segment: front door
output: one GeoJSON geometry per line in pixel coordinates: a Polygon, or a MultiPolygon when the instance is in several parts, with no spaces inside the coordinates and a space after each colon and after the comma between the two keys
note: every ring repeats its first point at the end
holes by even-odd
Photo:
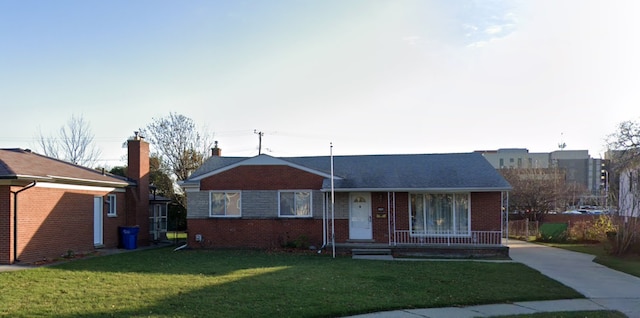
{"type": "Polygon", "coordinates": [[[372,230],[371,207],[371,198],[370,193],[352,193],[350,196],[350,239],[372,239],[372,230]]]}
{"type": "Polygon", "coordinates": [[[102,197],[94,197],[94,246],[103,246],[103,201],[102,197]]]}

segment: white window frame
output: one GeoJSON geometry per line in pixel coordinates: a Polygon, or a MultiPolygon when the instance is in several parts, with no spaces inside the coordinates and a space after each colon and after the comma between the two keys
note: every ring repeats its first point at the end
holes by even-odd
{"type": "Polygon", "coordinates": [[[313,191],[306,189],[304,190],[282,190],[278,191],[278,217],[283,218],[313,218],[313,191]],[[285,215],[281,214],[281,201],[283,193],[292,193],[294,197],[294,210],[296,210],[295,204],[296,204],[295,198],[297,193],[309,193],[309,215],[285,215]]]}
{"type": "Polygon", "coordinates": [[[105,202],[108,204],[107,215],[109,217],[117,217],[117,196],[114,194],[108,194],[105,202]]]}
{"type": "Polygon", "coordinates": [[[472,232],[471,227],[471,193],[463,192],[439,193],[419,193],[409,193],[408,204],[409,222],[410,236],[417,237],[470,237],[472,232]],[[413,228],[412,215],[413,214],[411,200],[412,195],[421,195],[424,203],[426,200],[425,196],[430,194],[445,195],[452,195],[452,201],[450,214],[452,218],[452,231],[445,233],[436,233],[427,231],[426,222],[428,222],[426,212],[426,204],[423,203],[423,208],[421,212],[423,215],[424,225],[424,232],[415,231],[413,228]],[[460,195],[464,195],[467,196],[467,231],[462,233],[456,233],[456,196],[460,195]]]}
{"type": "Polygon", "coordinates": [[[242,216],[242,192],[239,190],[226,190],[224,191],[209,191],[208,197],[209,217],[214,218],[238,218],[242,216]],[[225,200],[227,200],[227,194],[237,194],[239,197],[237,201],[237,208],[239,212],[236,216],[236,214],[229,215],[227,212],[228,204],[228,200],[225,204],[224,209],[225,209],[224,214],[213,214],[212,204],[214,194],[220,194],[220,193],[225,195],[225,200]]]}

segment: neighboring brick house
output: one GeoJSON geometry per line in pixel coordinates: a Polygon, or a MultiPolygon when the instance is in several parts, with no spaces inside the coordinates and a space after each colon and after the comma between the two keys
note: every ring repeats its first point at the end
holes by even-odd
{"type": "Polygon", "coordinates": [[[0,264],[11,264],[18,261],[25,263],[57,258],[70,252],[78,253],[92,251],[96,248],[115,248],[118,244],[118,226],[140,226],[138,245],[145,245],[149,243],[149,144],[137,136],[128,141],[128,178],[119,177],[34,153],[28,150],[16,149],[0,149],[0,264]]]}
{"type": "Polygon", "coordinates": [[[335,246],[423,246],[502,246],[502,209],[505,192],[511,188],[504,178],[478,153],[447,154],[333,156],[333,183],[330,156],[314,157],[288,157],[278,158],[262,154],[255,157],[222,157],[218,148],[214,148],[213,155],[182,184],[187,196],[187,222],[190,235],[189,244],[194,247],[229,247],[274,248],[304,242],[319,248],[329,246],[335,242],[335,246]],[[335,202],[332,209],[331,197],[332,189],[335,194],[335,202]]]}

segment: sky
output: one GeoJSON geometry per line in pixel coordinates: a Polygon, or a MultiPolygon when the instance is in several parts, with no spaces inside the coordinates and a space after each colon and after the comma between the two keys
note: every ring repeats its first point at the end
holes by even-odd
{"type": "Polygon", "coordinates": [[[588,150],[592,157],[601,157],[606,149],[605,140],[623,120],[640,121],[640,43],[638,39],[640,2],[595,0],[459,1],[438,0],[214,1],[117,0],[111,1],[60,0],[56,1],[0,0],[0,148],[29,148],[38,152],[37,135],[53,136],[75,114],[89,123],[102,156],[99,166],[120,166],[127,151],[121,145],[138,129],[173,112],[187,116],[219,143],[223,156],[253,156],[258,154],[258,132],[262,132],[262,152],[276,157],[366,154],[448,153],[505,148],[527,148],[531,152],[552,152],[563,142],[568,150],[588,150]]]}

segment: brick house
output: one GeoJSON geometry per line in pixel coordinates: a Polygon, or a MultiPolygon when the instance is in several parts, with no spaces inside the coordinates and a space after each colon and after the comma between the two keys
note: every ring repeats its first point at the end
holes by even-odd
{"type": "Polygon", "coordinates": [[[28,150],[16,149],[0,149],[0,264],[12,264],[16,262],[30,263],[47,259],[55,259],[71,251],[75,253],[92,251],[97,248],[113,248],[117,246],[119,239],[118,227],[138,225],[140,229],[138,236],[138,245],[145,245],[149,243],[149,144],[137,136],[128,141],[128,178],[119,177],[34,153],[28,150]]]}
{"type": "Polygon", "coordinates": [[[304,243],[320,248],[331,246],[346,248],[365,247],[416,247],[429,248],[452,247],[492,247],[508,251],[502,244],[502,209],[505,193],[511,186],[479,153],[444,154],[335,156],[332,161],[331,156],[311,157],[272,157],[264,154],[254,157],[222,157],[219,148],[214,148],[213,155],[182,184],[187,196],[187,219],[190,247],[228,247],[273,248],[304,243]],[[335,202],[330,199],[333,191],[335,202]]]}

